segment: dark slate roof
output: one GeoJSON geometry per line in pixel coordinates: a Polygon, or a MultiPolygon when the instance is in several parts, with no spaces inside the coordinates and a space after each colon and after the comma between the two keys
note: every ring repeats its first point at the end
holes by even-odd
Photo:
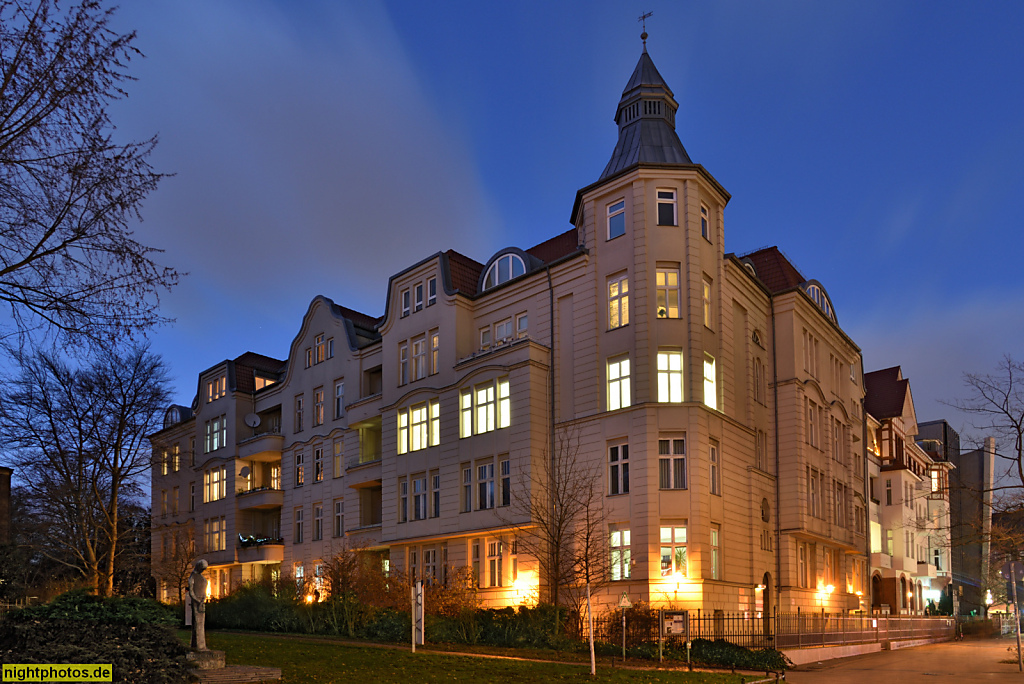
{"type": "Polygon", "coordinates": [[[477,295],[477,288],[484,266],[478,262],[453,250],[449,250],[444,253],[448,261],[451,284],[454,290],[471,297],[477,295]]]}
{"type": "Polygon", "coordinates": [[[678,108],[672,93],[645,50],[627,84],[617,109],[615,120],[619,127],[618,141],[610,159],[599,179],[603,180],[638,163],[693,165],[675,130],[675,113],[678,108]],[[649,102],[660,103],[657,113],[648,113],[642,105],[649,102]],[[629,116],[630,107],[635,104],[639,105],[638,114],[629,116]]]}
{"type": "Polygon", "coordinates": [[[866,394],[865,399],[865,410],[877,419],[884,420],[902,415],[909,386],[909,380],[902,378],[900,365],[864,374],[866,394]]]}
{"type": "Polygon", "coordinates": [[[546,263],[549,263],[565,256],[579,249],[578,231],[575,227],[563,233],[526,250],[526,253],[537,258],[546,263]]]}
{"type": "Polygon", "coordinates": [[[807,280],[775,245],[740,257],[740,261],[749,261],[753,266],[757,276],[768,289],[774,294],[797,287],[807,280]]]}
{"type": "Polygon", "coordinates": [[[285,371],[286,362],[253,352],[246,352],[229,363],[229,376],[233,376],[232,384],[234,389],[241,392],[251,393],[255,391],[255,372],[258,371],[276,376],[285,371]]]}
{"type": "Polygon", "coordinates": [[[379,322],[379,319],[357,311],[353,309],[335,304],[332,301],[332,305],[336,313],[351,321],[358,326],[370,330],[374,330],[379,322]]]}

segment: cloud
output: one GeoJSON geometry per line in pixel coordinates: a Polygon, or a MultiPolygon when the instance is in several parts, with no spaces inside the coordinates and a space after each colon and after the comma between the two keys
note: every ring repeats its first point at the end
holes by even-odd
{"type": "Polygon", "coordinates": [[[115,118],[123,134],[139,139],[159,131],[161,141],[153,160],[159,170],[174,173],[143,206],[144,221],[137,231],[142,242],[165,248],[164,262],[191,274],[164,302],[164,311],[178,320],[176,328],[158,333],[156,343],[187,388],[195,381],[191,372],[251,348],[283,356],[309,301],[319,293],[374,315],[382,314],[388,276],[439,250],[453,248],[480,257],[499,224],[461,134],[436,115],[384,10],[375,5],[342,2],[294,9],[266,3],[231,2],[223,3],[137,3],[123,9],[117,21],[138,31],[137,44],[148,58],[131,66],[139,81],[130,85],[130,99],[117,105],[115,118]]]}

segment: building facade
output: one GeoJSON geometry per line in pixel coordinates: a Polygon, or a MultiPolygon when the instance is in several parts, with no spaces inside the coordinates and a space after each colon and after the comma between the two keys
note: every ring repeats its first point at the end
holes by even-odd
{"type": "Polygon", "coordinates": [[[615,111],[620,137],[599,179],[576,194],[569,230],[531,248],[509,247],[481,262],[448,249],[391,276],[381,317],[357,313],[321,296],[313,300],[284,360],[247,353],[201,372],[193,404],[168,408],[163,430],[153,435],[153,556],[164,599],[174,599],[173,566],[191,552],[210,561],[214,595],[225,595],[241,582],[291,576],[315,592],[321,582],[324,561],[345,546],[378,555],[383,569],[442,583],[452,568],[470,567],[485,605],[506,605],[538,600],[550,580],[516,541],[535,521],[521,502],[548,495],[542,483],[547,463],[562,448],[592,474],[600,492],[608,577],[597,604],[613,605],[621,594],[656,605],[768,615],[774,609],[855,610],[869,607],[873,531],[886,512],[869,499],[870,481],[890,465],[867,451],[886,430],[864,413],[865,385],[860,350],[842,329],[824,285],[806,277],[775,247],[739,256],[725,250],[724,210],[731,196],[704,167],[691,161],[675,130],[676,101],[645,48],[615,111]]]}

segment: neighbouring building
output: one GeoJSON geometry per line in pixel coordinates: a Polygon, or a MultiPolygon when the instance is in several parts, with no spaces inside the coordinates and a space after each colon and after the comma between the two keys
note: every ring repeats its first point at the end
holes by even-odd
{"type": "Polygon", "coordinates": [[[952,463],[932,456],[914,442],[919,431],[909,380],[903,378],[900,366],[865,373],[869,473],[870,483],[871,606],[894,614],[919,613],[931,602],[937,607],[942,593],[951,582],[949,488],[952,463]]]}
{"type": "Polygon", "coordinates": [[[442,583],[452,567],[470,567],[485,605],[504,605],[536,600],[549,581],[516,541],[516,529],[531,522],[516,501],[543,495],[538,476],[557,449],[568,448],[591,469],[602,492],[609,581],[596,600],[608,607],[622,594],[654,604],[768,615],[773,608],[842,611],[868,607],[869,523],[882,514],[869,506],[865,435],[890,434],[865,424],[861,351],[839,325],[836,311],[822,283],[805,277],[775,246],[741,256],[725,251],[724,209],[731,196],[704,167],[691,161],[674,128],[678,105],[645,48],[614,112],[620,135],[609,162],[595,182],[576,193],[569,230],[530,248],[509,247],[481,262],[447,249],[391,276],[379,318],[349,310],[322,296],[313,299],[283,360],[247,353],[201,372],[193,403],[168,407],[163,429],[153,435],[153,556],[164,600],[174,598],[173,567],[187,545],[210,562],[214,595],[224,595],[240,582],[291,575],[313,591],[321,584],[324,560],[343,545],[378,554],[383,568],[442,583]]]}
{"type": "Polygon", "coordinates": [[[961,452],[960,436],[944,419],[919,424],[918,444],[934,459],[949,462],[955,467],[950,474],[949,489],[951,540],[951,558],[953,602],[958,614],[983,614],[985,609],[985,589],[990,557],[990,536],[992,521],[992,501],[995,461],[995,439],[986,437],[982,448],[961,452]]]}

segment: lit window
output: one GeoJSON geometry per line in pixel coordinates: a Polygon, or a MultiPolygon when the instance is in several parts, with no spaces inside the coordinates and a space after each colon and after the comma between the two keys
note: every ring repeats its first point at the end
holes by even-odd
{"type": "Polygon", "coordinates": [[[439,400],[435,399],[429,402],[429,446],[438,446],[440,442],[440,404],[439,400]]]}
{"type": "Polygon", "coordinates": [[[609,446],[609,494],[612,495],[624,494],[629,492],[629,450],[628,444],[617,444],[609,446]]]}
{"type": "Polygon", "coordinates": [[[523,261],[518,255],[512,254],[506,254],[501,256],[492,263],[487,272],[484,281],[483,289],[489,289],[525,273],[525,266],[523,261]]]}
{"type": "Polygon", "coordinates": [[[313,364],[313,351],[312,347],[305,349],[305,368],[310,368],[313,364]]]}
{"type": "Polygon", "coordinates": [[[659,439],[659,489],[687,489],[686,464],[686,454],[685,437],[680,438],[659,439]]]}
{"type": "Polygon", "coordinates": [[[304,482],[304,454],[300,452],[295,454],[294,460],[295,466],[295,487],[303,486],[304,482]]]}
{"type": "Polygon", "coordinates": [[[333,447],[333,477],[336,478],[343,476],[343,454],[344,444],[343,439],[334,440],[333,447]]]}
{"type": "Polygon", "coordinates": [[[226,446],[227,434],[226,415],[224,415],[206,422],[205,425],[205,453],[213,452],[226,446]]]}
{"type": "Polygon", "coordinates": [[[316,448],[314,451],[314,482],[322,482],[324,478],[324,473],[323,452],[322,448],[316,448]]]}
{"type": "Polygon", "coordinates": [[[720,460],[719,447],[716,442],[711,442],[709,449],[710,477],[710,488],[711,494],[717,495],[721,495],[721,465],[720,460]]]}
{"type": "Polygon", "coordinates": [[[705,353],[704,370],[704,403],[710,408],[717,409],[717,396],[716,383],[715,360],[711,355],[705,353]]]}
{"type": "Polygon", "coordinates": [[[208,403],[216,400],[222,397],[226,396],[226,375],[222,375],[207,382],[207,401],[208,403]]]}
{"type": "Polygon", "coordinates": [[[472,390],[464,390],[460,396],[460,438],[508,427],[511,423],[510,408],[510,385],[507,376],[496,380],[475,386],[472,390]]]}
{"type": "Polygon", "coordinates": [[[438,373],[440,369],[439,354],[439,332],[431,332],[430,339],[430,373],[434,374],[438,373]]]}
{"type": "Polygon", "coordinates": [[[664,403],[681,403],[683,399],[683,380],[682,369],[683,355],[681,351],[659,351],[657,357],[658,401],[664,403]]]}
{"type": "Polygon", "coordinates": [[[326,357],[325,337],[324,334],[319,334],[315,336],[314,347],[315,352],[314,359],[314,364],[322,363],[326,357]]]}
{"type": "Polygon", "coordinates": [[[660,530],[661,552],[661,577],[672,577],[677,574],[687,577],[687,526],[662,526],[660,530]]]}
{"type": "Polygon", "coordinates": [[[624,199],[607,206],[607,227],[608,241],[625,234],[625,222],[624,199]]]}
{"type": "Polygon", "coordinates": [[[610,535],[610,550],[611,580],[616,581],[630,578],[631,574],[630,539],[630,531],[627,529],[623,530],[613,530],[610,535]]]}
{"type": "Polygon", "coordinates": [[[324,392],[322,387],[316,389],[314,392],[314,403],[313,426],[318,426],[324,424],[324,392]]]}
{"type": "Polygon", "coordinates": [[[658,268],[656,272],[656,278],[657,318],[679,318],[680,314],[679,291],[679,268],[658,268]]]}
{"type": "Polygon", "coordinates": [[[421,404],[410,408],[411,420],[411,438],[410,451],[417,451],[427,447],[427,408],[426,404],[421,404]]]}
{"type": "Polygon", "coordinates": [[[702,237],[710,241],[709,224],[709,215],[707,207],[702,204],[700,208],[701,231],[702,237]]]}
{"type": "Polygon", "coordinates": [[[711,527],[711,578],[716,580],[721,579],[721,560],[720,537],[720,526],[716,524],[711,527]]]}
{"type": "Polygon", "coordinates": [[[608,361],[608,410],[615,410],[630,406],[630,367],[628,357],[620,357],[608,361]]]}
{"type": "Polygon", "coordinates": [[[676,191],[668,189],[657,189],[657,207],[658,225],[665,226],[677,226],[677,212],[676,191]]]}
{"type": "Polygon", "coordinates": [[[609,330],[627,325],[629,321],[629,292],[628,279],[626,273],[608,280],[608,302],[609,330]]]}
{"type": "Polygon", "coordinates": [[[703,315],[704,325],[709,328],[712,328],[712,317],[713,313],[712,308],[712,282],[706,275],[703,280],[703,315]]]}
{"type": "Polygon", "coordinates": [[[408,452],[409,436],[409,414],[407,410],[400,410],[397,415],[397,432],[398,436],[397,453],[401,455],[408,452]]]}

